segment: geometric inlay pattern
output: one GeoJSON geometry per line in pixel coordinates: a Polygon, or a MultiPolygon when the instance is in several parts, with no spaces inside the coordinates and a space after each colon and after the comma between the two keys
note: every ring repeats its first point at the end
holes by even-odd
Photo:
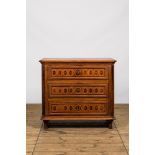
{"type": "Polygon", "coordinates": [[[108,72],[107,68],[102,68],[92,69],[78,68],[80,69],[76,68],[71,68],[67,69],[67,68],[64,69],[60,68],[62,69],[58,68],[60,69],[54,68],[56,69],[50,68],[49,69],[49,73],[48,77],[49,79],[53,77],[104,77],[109,75],[107,74],[108,72]]]}
{"type": "Polygon", "coordinates": [[[87,113],[85,112],[94,113],[98,113],[107,114],[108,110],[107,109],[107,105],[109,104],[94,104],[96,103],[90,104],[70,104],[66,103],[68,104],[50,104],[50,112],[53,113],[87,113]]]}
{"type": "Polygon", "coordinates": [[[106,84],[102,86],[76,86],[78,85],[74,86],[55,86],[49,85],[49,96],[52,97],[54,95],[107,95],[108,91],[107,88],[108,90],[108,84],[106,84]]]}

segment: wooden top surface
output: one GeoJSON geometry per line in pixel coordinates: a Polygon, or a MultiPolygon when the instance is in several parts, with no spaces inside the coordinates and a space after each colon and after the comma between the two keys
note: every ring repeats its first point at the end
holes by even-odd
{"type": "Polygon", "coordinates": [[[115,59],[109,58],[44,58],[39,61],[39,62],[43,63],[44,62],[107,62],[114,63],[117,61],[115,59]]]}

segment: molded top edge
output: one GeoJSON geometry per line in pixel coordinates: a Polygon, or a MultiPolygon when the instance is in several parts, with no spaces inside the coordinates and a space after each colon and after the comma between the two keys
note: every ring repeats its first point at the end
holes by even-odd
{"type": "Polygon", "coordinates": [[[111,58],[44,58],[39,61],[40,63],[49,62],[105,62],[114,63],[117,61],[115,59],[111,58]]]}

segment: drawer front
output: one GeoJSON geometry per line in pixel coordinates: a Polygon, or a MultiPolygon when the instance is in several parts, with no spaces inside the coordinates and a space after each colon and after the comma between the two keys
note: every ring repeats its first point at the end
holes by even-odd
{"type": "Polygon", "coordinates": [[[108,97],[108,83],[104,83],[106,84],[98,84],[100,85],[95,84],[91,85],[93,84],[72,84],[68,85],[62,84],[48,84],[48,98],[59,97],[73,97],[77,96],[82,97],[108,97]]]}
{"type": "Polygon", "coordinates": [[[94,64],[88,65],[90,64],[86,65],[76,64],[77,65],[71,64],[72,65],[64,64],[64,66],[54,65],[48,65],[47,70],[47,78],[48,80],[55,79],[65,79],[70,78],[68,79],[79,78],[87,78],[94,79],[92,78],[108,79],[109,67],[108,65],[92,65],[94,64]]]}
{"type": "Polygon", "coordinates": [[[71,115],[94,115],[92,114],[97,115],[108,115],[108,103],[82,103],[76,102],[78,103],[74,102],[76,103],[49,103],[49,114],[52,115],[66,115],[64,114],[71,115]]]}

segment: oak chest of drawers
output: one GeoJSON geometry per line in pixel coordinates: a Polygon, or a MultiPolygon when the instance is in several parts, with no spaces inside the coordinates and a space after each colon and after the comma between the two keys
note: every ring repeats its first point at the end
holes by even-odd
{"type": "Polygon", "coordinates": [[[44,123],[44,127],[47,127],[49,120],[57,121],[61,120],[82,121],[107,121],[110,129],[112,126],[112,122],[114,118],[114,63],[117,61],[113,59],[55,59],[45,58],[40,61],[42,65],[42,119],[44,123]]]}

